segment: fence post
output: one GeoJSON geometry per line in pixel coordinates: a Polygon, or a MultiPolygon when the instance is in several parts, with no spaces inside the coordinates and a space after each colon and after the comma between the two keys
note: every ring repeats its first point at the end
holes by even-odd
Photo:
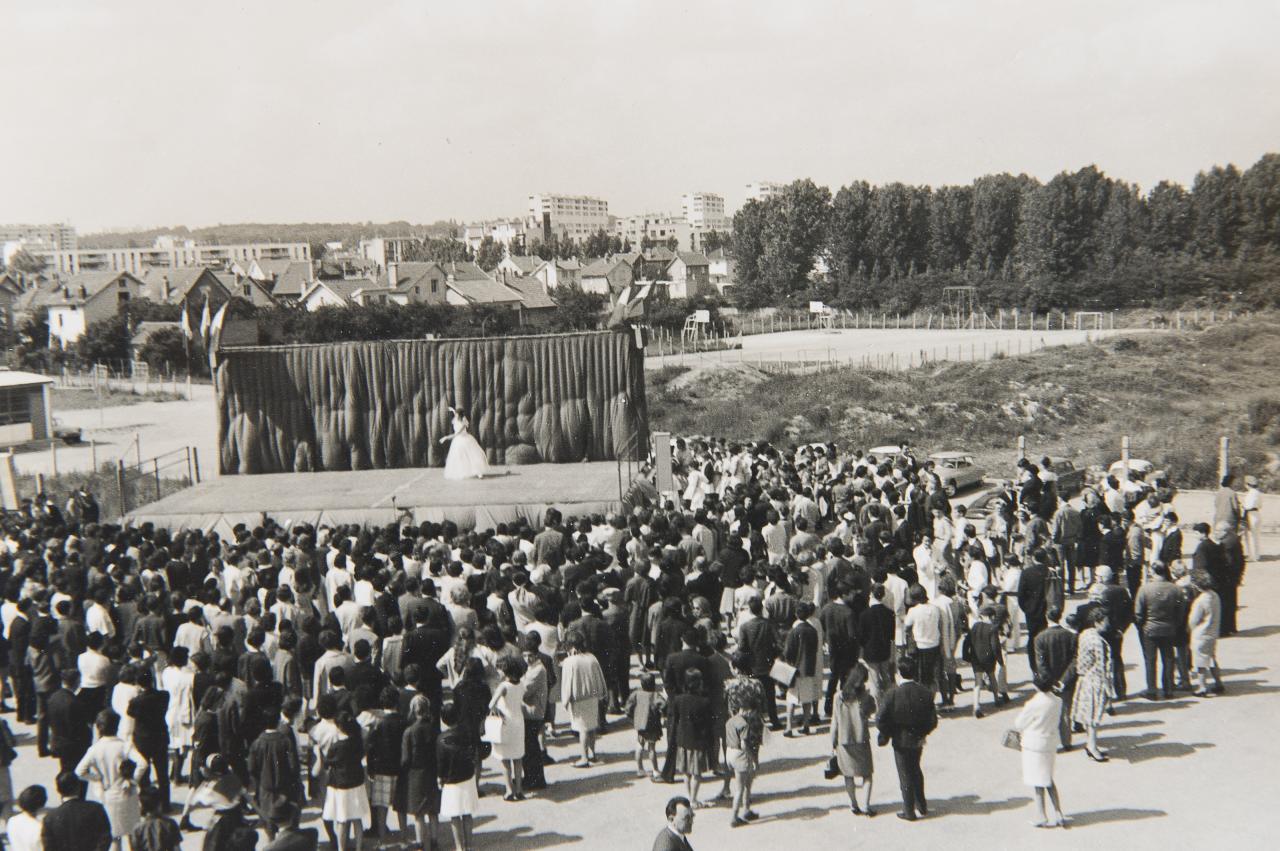
{"type": "Polygon", "coordinates": [[[91,439],[90,444],[93,475],[96,475],[98,471],[98,466],[96,444],[96,439],[91,439]]]}
{"type": "Polygon", "coordinates": [[[118,460],[116,474],[117,486],[119,494],[121,515],[122,517],[127,513],[128,509],[127,495],[125,487],[126,481],[125,472],[125,468],[123,460],[118,460]]]}
{"type": "Polygon", "coordinates": [[[154,477],[156,488],[156,500],[159,501],[161,494],[161,482],[158,461],[157,457],[153,462],[154,477]]]}
{"type": "Polygon", "coordinates": [[[138,465],[141,466],[142,459],[140,445],[140,433],[136,432],[134,438],[137,462],[138,465]]]}
{"type": "Polygon", "coordinates": [[[1026,459],[1026,439],[1024,435],[1020,435],[1017,439],[1018,457],[1020,459],[1026,459]]]}
{"type": "Polygon", "coordinates": [[[194,474],[194,480],[196,484],[200,484],[201,478],[198,451],[198,447],[192,446],[191,449],[191,455],[194,474]]]}
{"type": "Polygon", "coordinates": [[[1130,444],[1130,436],[1124,435],[1121,440],[1121,459],[1123,475],[1126,481],[1129,476],[1130,444]]]}
{"type": "Polygon", "coordinates": [[[37,492],[37,496],[43,495],[45,491],[45,482],[43,473],[37,473],[36,476],[37,492]]]}
{"type": "Polygon", "coordinates": [[[1223,478],[1230,472],[1229,467],[1229,456],[1230,438],[1227,436],[1222,436],[1220,440],[1219,453],[1219,481],[1223,478]]]}

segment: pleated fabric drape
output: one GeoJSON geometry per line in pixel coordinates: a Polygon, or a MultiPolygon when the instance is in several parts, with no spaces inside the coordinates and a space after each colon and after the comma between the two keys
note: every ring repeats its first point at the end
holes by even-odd
{"type": "Polygon", "coordinates": [[[467,413],[473,433],[494,464],[611,460],[623,453],[636,457],[648,443],[642,351],[634,347],[630,333],[592,332],[572,334],[501,338],[371,342],[222,349],[215,379],[219,413],[220,467],[223,474],[242,474],[442,466],[449,447],[438,440],[452,431],[449,405],[467,413]]]}

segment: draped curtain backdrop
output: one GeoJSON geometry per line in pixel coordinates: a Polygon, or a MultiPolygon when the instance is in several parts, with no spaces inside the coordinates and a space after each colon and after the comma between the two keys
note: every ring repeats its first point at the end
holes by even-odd
{"type": "Polygon", "coordinates": [[[643,456],[648,440],[642,350],[634,348],[630,334],[611,331],[527,337],[393,341],[222,349],[215,376],[219,411],[220,468],[223,475],[442,466],[449,448],[439,440],[452,432],[449,405],[468,415],[473,433],[493,464],[561,463],[643,456]]]}

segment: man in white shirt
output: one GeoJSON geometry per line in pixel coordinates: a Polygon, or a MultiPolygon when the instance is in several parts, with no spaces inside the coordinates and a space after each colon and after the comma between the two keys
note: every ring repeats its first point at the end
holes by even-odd
{"type": "Polygon", "coordinates": [[[1242,517],[1242,542],[1245,546],[1247,557],[1251,560],[1257,561],[1261,555],[1259,544],[1259,531],[1261,524],[1261,513],[1262,493],[1259,489],[1259,481],[1256,476],[1248,475],[1244,479],[1246,488],[1239,501],[1242,517]]]}
{"type": "Polygon", "coordinates": [[[345,554],[337,553],[334,563],[326,573],[324,579],[325,598],[331,606],[338,588],[344,586],[350,587],[352,583],[351,575],[347,570],[347,558],[345,554]]]}
{"type": "Polygon", "coordinates": [[[10,851],[47,851],[42,844],[42,829],[43,825],[40,813],[47,803],[47,794],[43,786],[33,785],[24,789],[19,795],[17,800],[19,811],[7,821],[6,832],[10,851]]]}
{"type": "Polygon", "coordinates": [[[912,606],[906,613],[904,624],[914,641],[920,685],[928,686],[934,694],[938,693],[942,671],[941,658],[942,624],[942,613],[938,607],[930,604],[924,599],[923,589],[919,589],[912,597],[912,606]]]}
{"type": "Polygon", "coordinates": [[[883,603],[895,613],[895,646],[900,654],[906,649],[905,617],[906,611],[906,597],[908,586],[907,582],[895,572],[889,572],[884,581],[886,593],[883,603]]]}
{"type": "Polygon", "coordinates": [[[341,628],[344,641],[350,636],[352,632],[361,622],[361,607],[352,600],[352,590],[350,586],[339,586],[333,599],[334,614],[341,628]]]}
{"type": "Polygon", "coordinates": [[[110,591],[104,588],[95,591],[93,602],[86,612],[86,632],[100,634],[105,638],[113,638],[116,633],[116,628],[109,609],[110,601],[110,591]]]}
{"type": "Polygon", "coordinates": [[[103,803],[105,791],[113,785],[119,776],[122,763],[130,759],[135,765],[134,779],[140,781],[147,775],[149,763],[131,742],[127,742],[117,736],[120,719],[115,713],[102,713],[95,723],[98,738],[91,746],[75,769],[76,776],[88,784],[87,800],[103,803]]]}

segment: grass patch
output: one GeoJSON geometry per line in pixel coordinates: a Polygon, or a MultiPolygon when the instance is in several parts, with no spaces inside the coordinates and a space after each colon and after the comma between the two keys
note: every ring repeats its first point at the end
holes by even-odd
{"type": "Polygon", "coordinates": [[[52,390],[52,406],[54,411],[69,410],[96,409],[100,407],[109,407],[131,405],[147,402],[168,402],[185,400],[185,396],[171,392],[157,390],[148,392],[104,388],[98,392],[87,388],[63,388],[54,386],[52,390]]]}
{"type": "Polygon", "coordinates": [[[1121,435],[1131,436],[1132,455],[1168,468],[1181,486],[1213,486],[1219,437],[1231,436],[1233,467],[1257,474],[1273,488],[1280,488],[1275,446],[1280,443],[1280,359],[1280,315],[1261,314],[1200,330],[1117,339],[980,362],[930,365],[903,372],[874,372],[847,368],[813,375],[770,375],[742,384],[739,393],[695,394],[664,370],[650,374],[648,394],[652,427],[678,433],[780,441],[834,440],[844,445],[864,447],[907,440],[928,450],[961,449],[974,452],[994,475],[1010,474],[1018,436],[1026,436],[1028,453],[1069,457],[1078,465],[1107,465],[1119,457],[1121,435]]]}

